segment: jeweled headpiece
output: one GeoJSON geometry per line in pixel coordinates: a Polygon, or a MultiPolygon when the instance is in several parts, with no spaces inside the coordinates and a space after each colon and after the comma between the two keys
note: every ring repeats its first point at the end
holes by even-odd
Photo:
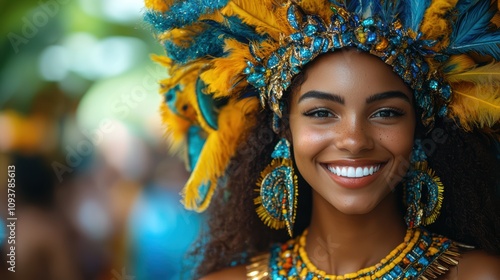
{"type": "Polygon", "coordinates": [[[435,118],[447,117],[457,120],[463,129],[483,128],[487,130],[499,124],[500,116],[500,18],[497,1],[469,0],[358,0],[354,1],[316,0],[263,0],[259,1],[243,0],[146,0],[146,20],[152,24],[166,50],[166,57],[155,58],[167,67],[170,77],[161,82],[164,97],[163,116],[174,145],[185,152],[192,174],[184,190],[184,203],[187,208],[202,211],[207,207],[218,180],[223,177],[228,163],[252,124],[246,116],[257,113],[260,104],[274,111],[277,117],[281,117],[281,101],[294,76],[309,62],[321,54],[349,47],[375,55],[389,65],[414,91],[415,102],[420,109],[422,124],[432,126],[435,118]]]}

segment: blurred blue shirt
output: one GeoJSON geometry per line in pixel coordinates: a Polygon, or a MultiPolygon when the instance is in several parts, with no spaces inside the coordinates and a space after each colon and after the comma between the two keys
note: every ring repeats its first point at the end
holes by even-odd
{"type": "Polygon", "coordinates": [[[129,230],[130,234],[129,245],[131,249],[130,261],[134,271],[132,275],[138,280],[175,279],[191,279],[192,267],[186,260],[185,255],[189,247],[196,239],[200,229],[203,216],[198,213],[185,210],[181,203],[179,194],[164,187],[147,186],[137,200],[132,210],[130,217],[129,230]]]}

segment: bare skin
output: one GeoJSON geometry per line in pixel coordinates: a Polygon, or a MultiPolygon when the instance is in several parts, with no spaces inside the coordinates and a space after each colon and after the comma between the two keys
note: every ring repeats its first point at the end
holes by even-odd
{"type": "MultiPolygon", "coordinates": [[[[294,148],[294,158],[300,173],[313,189],[313,211],[306,243],[307,254],[314,265],[328,274],[343,275],[377,264],[403,241],[407,228],[397,206],[397,198],[392,190],[397,187],[407,168],[413,144],[415,124],[415,116],[411,91],[390,67],[377,58],[367,54],[350,50],[320,56],[307,71],[305,82],[293,93],[290,109],[290,128],[291,142],[294,148]],[[335,168],[345,166],[363,167],[376,166],[378,171],[370,175],[354,178],[336,174],[335,168]]],[[[478,251],[470,251],[462,255],[459,265],[437,279],[500,279],[500,258],[478,251]]],[[[202,279],[246,279],[246,271],[243,265],[211,274],[202,279]]]]}

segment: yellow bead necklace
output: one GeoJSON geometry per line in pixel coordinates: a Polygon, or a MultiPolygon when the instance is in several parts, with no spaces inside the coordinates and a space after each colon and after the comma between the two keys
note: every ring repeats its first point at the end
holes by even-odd
{"type": "Polygon", "coordinates": [[[306,239],[308,231],[306,230],[298,237],[280,245],[276,245],[271,251],[270,256],[269,276],[273,279],[331,280],[407,279],[416,279],[421,276],[424,279],[434,279],[439,275],[445,274],[449,267],[457,264],[457,258],[459,254],[458,244],[445,237],[439,235],[433,234],[422,228],[416,228],[414,229],[408,229],[403,242],[399,245],[377,264],[366,268],[361,269],[356,272],[340,275],[331,275],[317,268],[310,260],[305,249],[306,243],[306,239]]]}

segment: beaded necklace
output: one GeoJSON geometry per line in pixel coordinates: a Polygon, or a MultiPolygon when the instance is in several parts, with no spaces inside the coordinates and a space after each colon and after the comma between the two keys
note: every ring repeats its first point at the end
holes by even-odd
{"type": "Polygon", "coordinates": [[[307,230],[301,235],[281,245],[277,245],[272,248],[268,261],[269,267],[267,276],[271,279],[294,279],[317,280],[340,280],[373,279],[434,279],[447,272],[450,266],[458,265],[459,247],[469,248],[468,246],[454,242],[446,237],[431,233],[421,227],[414,229],[408,229],[403,242],[377,264],[343,276],[329,275],[316,267],[310,260],[305,250],[307,230]]]}

